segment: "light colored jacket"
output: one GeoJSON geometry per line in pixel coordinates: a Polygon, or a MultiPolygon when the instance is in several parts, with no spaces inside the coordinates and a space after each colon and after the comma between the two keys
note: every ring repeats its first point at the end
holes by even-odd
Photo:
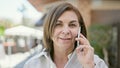
{"type": "MultiPolygon", "coordinates": [[[[41,53],[35,56],[29,60],[28,60],[24,66],[24,68],[57,68],[53,61],[51,60],[50,55],[49,53],[44,50],[41,52],[41,53]]],[[[75,51],[74,50],[73,54],[72,54],[64,68],[83,68],[81,64],[79,62],[77,58],[77,55],[75,51]]],[[[94,61],[96,65],[95,64],[95,68],[108,68],[104,61],[97,56],[98,55],[94,55],[94,61]]]]}

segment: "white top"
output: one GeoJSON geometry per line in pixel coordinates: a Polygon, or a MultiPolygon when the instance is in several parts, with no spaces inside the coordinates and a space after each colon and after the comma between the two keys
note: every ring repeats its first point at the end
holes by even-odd
{"type": "MultiPolygon", "coordinates": [[[[29,60],[28,60],[24,66],[24,68],[58,68],[56,66],[50,57],[50,54],[49,53],[45,51],[45,48],[41,53],[35,56],[29,60]]],[[[75,51],[74,51],[72,54],[68,55],[69,59],[64,68],[82,68],[82,66],[79,62],[77,58],[77,55],[75,51]]],[[[94,55],[94,61],[96,65],[95,64],[95,68],[108,68],[104,61],[101,59],[96,55],[94,55]]]]}

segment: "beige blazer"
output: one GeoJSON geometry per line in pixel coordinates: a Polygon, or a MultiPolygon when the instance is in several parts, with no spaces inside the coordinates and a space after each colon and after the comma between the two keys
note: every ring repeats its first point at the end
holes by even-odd
{"type": "MultiPolygon", "coordinates": [[[[29,60],[25,63],[24,68],[56,68],[56,67],[53,61],[51,60],[50,55],[49,53],[45,51],[45,48],[41,53],[35,56],[29,60]]],[[[74,50],[73,54],[72,54],[64,68],[83,68],[81,64],[79,62],[77,58],[76,52],[74,50]]],[[[95,68],[108,68],[104,61],[101,59],[96,55],[94,55],[94,61],[96,65],[95,64],[95,68]]]]}

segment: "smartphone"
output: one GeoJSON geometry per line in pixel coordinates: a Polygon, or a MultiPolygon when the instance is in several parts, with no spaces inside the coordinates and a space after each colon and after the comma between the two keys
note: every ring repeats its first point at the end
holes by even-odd
{"type": "MultiPolygon", "coordinates": [[[[80,38],[81,28],[82,27],[79,27],[78,34],[77,38],[80,38]]],[[[79,40],[78,42],[77,40],[77,46],[81,45],[80,44],[79,40]]]]}

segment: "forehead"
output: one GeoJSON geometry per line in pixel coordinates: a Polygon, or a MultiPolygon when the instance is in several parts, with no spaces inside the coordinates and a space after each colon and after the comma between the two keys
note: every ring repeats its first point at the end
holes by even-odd
{"type": "Polygon", "coordinates": [[[65,11],[58,19],[58,20],[62,20],[67,19],[68,20],[73,19],[78,20],[77,14],[73,11],[65,11]]]}

